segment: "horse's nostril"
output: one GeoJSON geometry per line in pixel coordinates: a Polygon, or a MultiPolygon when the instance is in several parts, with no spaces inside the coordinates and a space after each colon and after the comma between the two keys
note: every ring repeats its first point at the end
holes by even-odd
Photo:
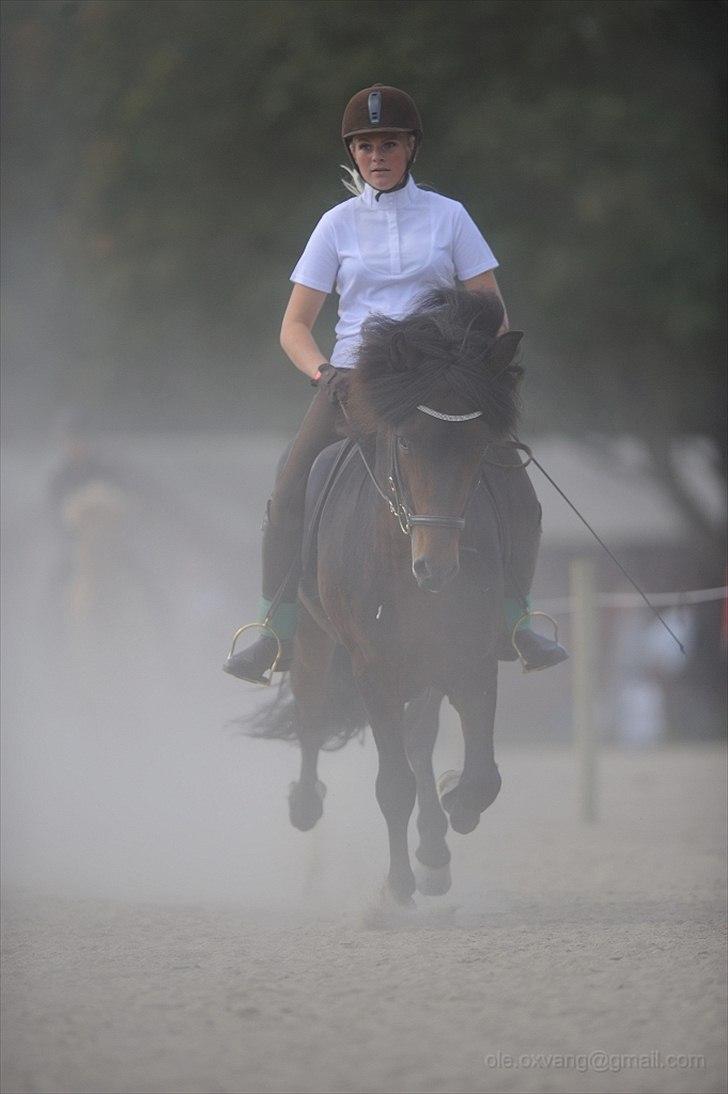
{"type": "Polygon", "coordinates": [[[426,557],[422,556],[413,561],[412,568],[414,575],[419,581],[430,576],[430,569],[428,561],[426,557]]]}
{"type": "Polygon", "coordinates": [[[412,567],[413,573],[420,587],[429,591],[435,592],[439,591],[455,577],[460,569],[457,562],[449,566],[432,565],[429,559],[424,555],[413,561],[412,567]]]}

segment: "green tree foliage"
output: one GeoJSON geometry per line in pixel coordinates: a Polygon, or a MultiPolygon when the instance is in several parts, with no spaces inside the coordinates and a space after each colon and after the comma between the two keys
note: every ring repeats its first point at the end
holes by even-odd
{"type": "MultiPolygon", "coordinates": [[[[410,88],[425,119],[426,137],[416,176],[466,204],[501,260],[501,280],[514,322],[527,329],[530,425],[570,431],[636,431],[664,455],[666,437],[695,431],[723,437],[723,117],[725,5],[707,0],[210,0],[4,0],[5,221],[12,318],[28,308],[29,284],[43,306],[34,310],[36,347],[45,342],[63,362],[63,384],[94,384],[95,397],[123,407],[135,392],[151,397],[155,412],[185,399],[218,421],[232,421],[263,368],[278,360],[277,332],[290,270],[320,212],[345,196],[338,180],[340,114],[351,93],[374,80],[410,88]]],[[[23,359],[10,339],[7,364],[23,359]]]]}

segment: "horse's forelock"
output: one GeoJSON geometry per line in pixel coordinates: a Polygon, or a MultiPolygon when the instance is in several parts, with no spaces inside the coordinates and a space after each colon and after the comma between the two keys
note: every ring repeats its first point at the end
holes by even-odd
{"type": "MultiPolygon", "coordinates": [[[[489,362],[504,315],[503,305],[495,293],[478,294],[459,289],[435,289],[421,297],[414,311],[400,320],[374,314],[364,323],[353,387],[353,401],[360,421],[367,419],[370,430],[380,421],[396,425],[433,397],[466,405],[469,410],[480,410],[493,429],[508,431],[515,427],[518,414],[517,388],[521,370],[513,364],[490,369],[489,362]]],[[[438,408],[446,412],[450,407],[443,405],[438,408]]]]}

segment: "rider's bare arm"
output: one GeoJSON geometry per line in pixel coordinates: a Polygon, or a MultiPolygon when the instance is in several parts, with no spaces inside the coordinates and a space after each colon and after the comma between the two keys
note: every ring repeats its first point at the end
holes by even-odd
{"type": "Polygon", "coordinates": [[[280,335],[280,344],[289,358],[296,367],[310,377],[315,377],[320,367],[327,359],[318,346],[312,334],[312,330],[328,293],[295,283],[283,318],[280,335]]]}
{"type": "Polygon", "coordinates": [[[463,286],[468,290],[472,292],[494,292],[499,298],[503,304],[504,310],[504,317],[503,322],[498,332],[499,336],[509,330],[509,323],[506,308],[493,271],[490,270],[468,279],[462,282],[463,286]]]}

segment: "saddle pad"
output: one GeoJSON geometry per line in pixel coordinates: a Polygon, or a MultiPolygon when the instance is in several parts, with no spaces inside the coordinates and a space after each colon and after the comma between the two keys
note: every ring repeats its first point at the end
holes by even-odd
{"type": "Polygon", "coordinates": [[[306,594],[315,598],[317,583],[317,547],[318,527],[325,502],[338,475],[356,450],[354,443],[348,438],[329,445],[319,454],[313,464],[308,478],[305,499],[304,527],[303,531],[301,583],[306,594]]]}

